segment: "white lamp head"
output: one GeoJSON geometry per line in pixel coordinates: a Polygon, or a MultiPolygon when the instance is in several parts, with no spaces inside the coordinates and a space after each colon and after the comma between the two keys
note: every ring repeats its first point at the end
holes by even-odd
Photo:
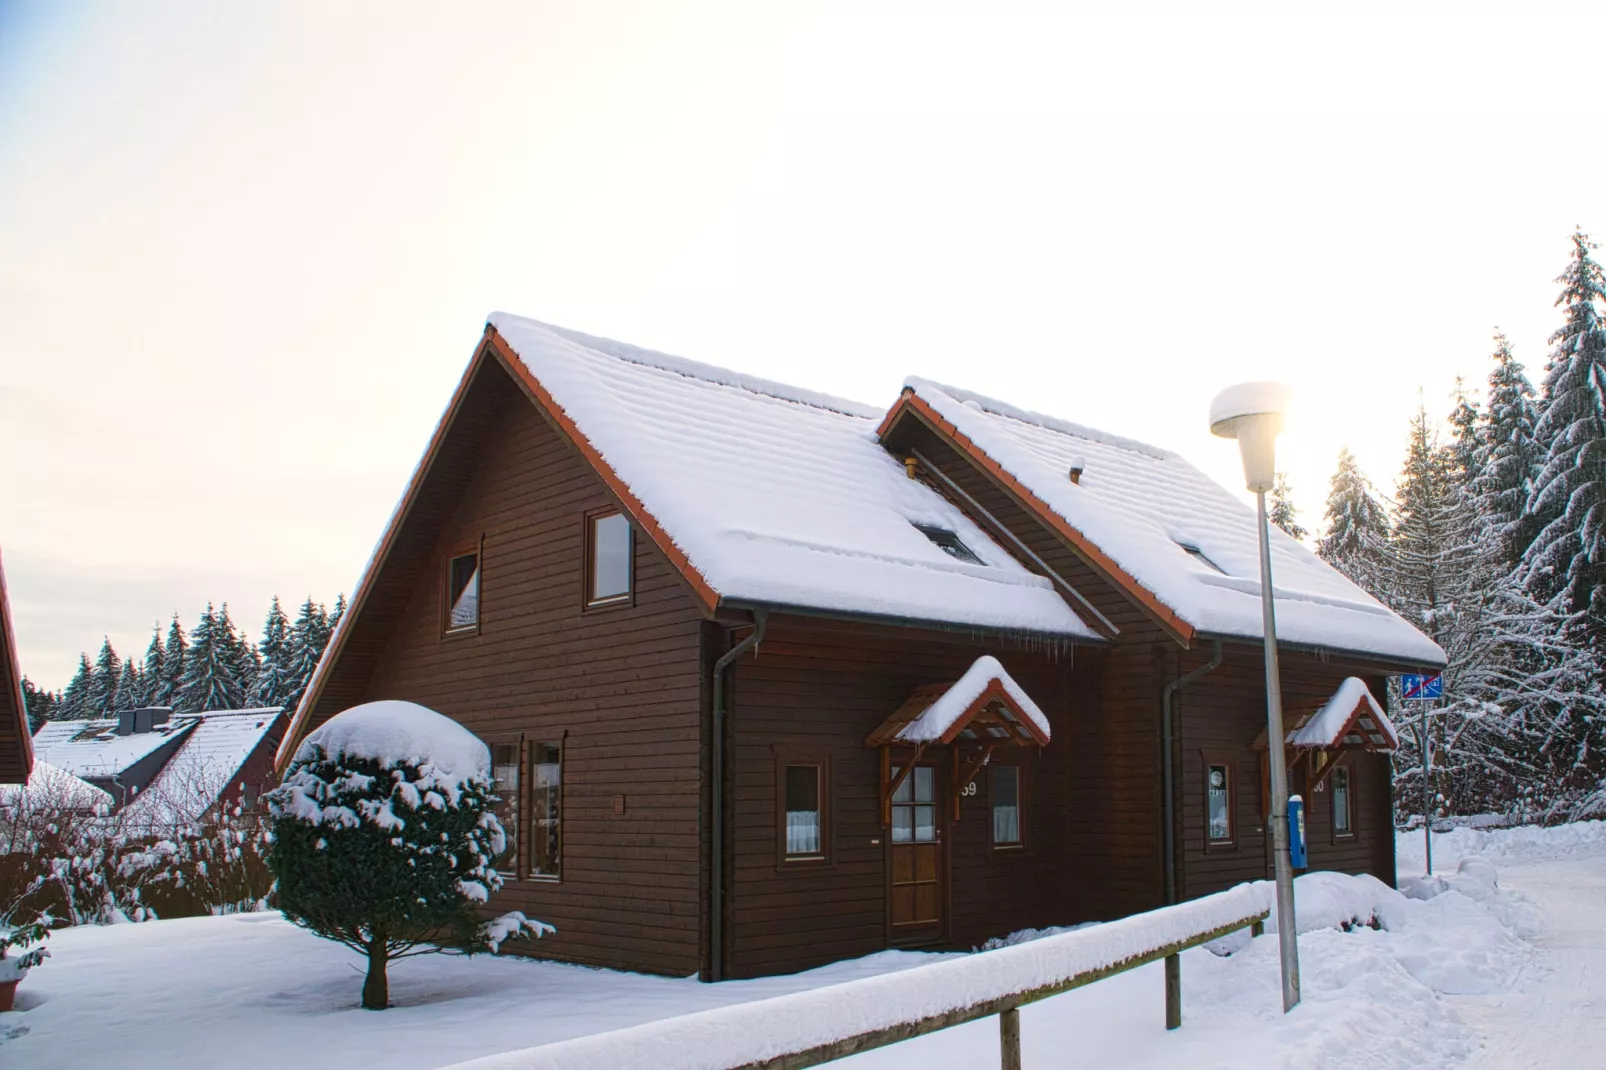
{"type": "Polygon", "coordinates": [[[1282,428],[1292,391],[1288,385],[1270,382],[1251,382],[1228,387],[1217,395],[1210,405],[1211,432],[1218,437],[1238,439],[1248,489],[1261,494],[1271,490],[1275,480],[1275,440],[1282,428]]]}

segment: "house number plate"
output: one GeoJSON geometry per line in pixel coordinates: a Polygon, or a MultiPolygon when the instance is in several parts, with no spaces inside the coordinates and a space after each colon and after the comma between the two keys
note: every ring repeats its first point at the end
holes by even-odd
{"type": "Polygon", "coordinates": [[[960,793],[962,797],[972,797],[977,795],[978,785],[976,781],[972,781],[966,784],[960,793]]]}

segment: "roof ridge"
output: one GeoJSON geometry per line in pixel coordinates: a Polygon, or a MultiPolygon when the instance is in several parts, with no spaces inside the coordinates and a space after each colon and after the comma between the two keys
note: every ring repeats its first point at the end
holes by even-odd
{"type": "Polygon", "coordinates": [[[584,332],[505,312],[493,312],[487,321],[505,335],[504,326],[515,320],[522,326],[543,330],[578,348],[610,358],[787,402],[863,419],[879,419],[885,410],[861,402],[761,377],[749,375],[715,365],[589,334],[584,332]]]}
{"type": "Polygon", "coordinates": [[[1006,402],[962,388],[951,386],[917,376],[909,376],[904,385],[919,393],[922,387],[944,393],[962,403],[973,403],[991,414],[1025,423],[1068,436],[1080,438],[1162,460],[1183,460],[1180,454],[1134,439],[1118,435],[1032,410],[1023,409],[1006,402]]]}

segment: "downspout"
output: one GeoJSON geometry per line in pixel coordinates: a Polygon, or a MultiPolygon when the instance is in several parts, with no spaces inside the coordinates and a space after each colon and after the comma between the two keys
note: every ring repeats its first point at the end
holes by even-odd
{"type": "Polygon", "coordinates": [[[1188,684],[1219,667],[1223,659],[1222,640],[1214,639],[1211,661],[1166,684],[1162,694],[1163,804],[1163,843],[1166,904],[1177,903],[1177,884],[1175,859],[1175,808],[1174,791],[1175,777],[1173,748],[1174,728],[1173,724],[1174,714],[1173,701],[1175,693],[1188,684]]]}
{"type": "Polygon", "coordinates": [[[726,669],[742,655],[759,644],[764,635],[767,619],[766,610],[756,609],[754,613],[754,629],[748,636],[717,660],[712,670],[711,691],[712,722],[711,727],[710,868],[709,974],[704,981],[723,981],[724,829],[724,777],[725,745],[724,675],[726,669]]]}

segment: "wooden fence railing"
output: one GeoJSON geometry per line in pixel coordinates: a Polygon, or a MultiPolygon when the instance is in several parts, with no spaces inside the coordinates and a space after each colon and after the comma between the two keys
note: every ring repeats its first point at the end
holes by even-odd
{"type": "Polygon", "coordinates": [[[1259,936],[1269,912],[1260,893],[1246,885],[1194,901],[1039,940],[831,986],[746,1002],[455,1064],[446,1070],[577,1070],[594,1067],[635,1070],[798,1070],[991,1016],[999,1017],[1002,1070],[1021,1070],[1019,1007],[1158,961],[1165,961],[1165,1017],[1167,1029],[1181,1025],[1180,952],[1247,928],[1259,936]]]}

